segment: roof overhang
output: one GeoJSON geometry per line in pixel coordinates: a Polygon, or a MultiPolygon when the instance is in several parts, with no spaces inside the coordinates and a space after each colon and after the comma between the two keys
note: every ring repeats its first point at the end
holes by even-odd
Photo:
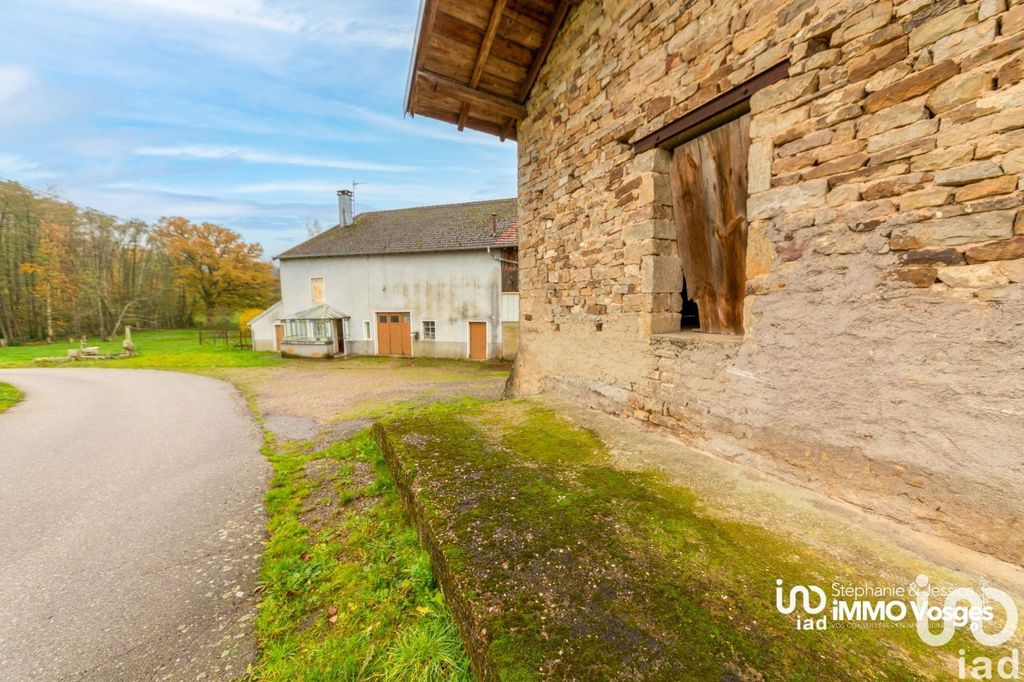
{"type": "Polygon", "coordinates": [[[582,0],[422,0],[407,87],[406,114],[425,116],[457,125],[460,131],[469,128],[498,136],[503,140],[516,138],[518,124],[526,115],[526,102],[569,10],[582,0]]]}

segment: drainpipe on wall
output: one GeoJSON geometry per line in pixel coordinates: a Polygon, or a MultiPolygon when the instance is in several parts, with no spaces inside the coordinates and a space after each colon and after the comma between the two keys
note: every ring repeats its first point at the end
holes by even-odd
{"type": "Polygon", "coordinates": [[[502,293],[502,279],[500,262],[504,260],[491,252],[491,247],[487,247],[486,251],[493,261],[498,262],[498,272],[496,280],[492,286],[491,342],[496,357],[502,357],[502,349],[501,345],[502,331],[501,327],[502,323],[501,313],[502,293]]]}

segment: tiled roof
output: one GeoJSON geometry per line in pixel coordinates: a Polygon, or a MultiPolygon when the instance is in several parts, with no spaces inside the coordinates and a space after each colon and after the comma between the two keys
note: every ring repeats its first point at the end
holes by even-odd
{"type": "Polygon", "coordinates": [[[280,259],[357,255],[447,251],[516,246],[518,242],[517,231],[517,199],[502,199],[459,204],[454,204],[362,213],[356,217],[353,224],[345,227],[335,226],[281,254],[280,259]],[[497,213],[498,226],[496,234],[492,234],[491,215],[497,213]]]}

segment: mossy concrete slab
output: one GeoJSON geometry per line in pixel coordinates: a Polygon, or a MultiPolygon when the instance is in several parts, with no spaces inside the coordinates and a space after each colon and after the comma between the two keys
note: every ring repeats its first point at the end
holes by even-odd
{"type": "MultiPolygon", "coordinates": [[[[775,609],[776,578],[788,584],[874,583],[875,566],[844,559],[847,555],[721,512],[692,489],[651,470],[623,468],[595,432],[574,426],[547,407],[524,400],[497,403],[465,402],[437,405],[379,424],[374,430],[405,503],[430,554],[441,585],[462,632],[476,675],[482,680],[677,680],[948,679],[956,676],[957,652],[963,647],[969,656],[983,651],[969,635],[958,634],[946,648],[926,647],[912,627],[883,629],[855,628],[798,632],[793,618],[775,609]]],[[[910,582],[916,575],[894,568],[896,578],[910,582]]]]}

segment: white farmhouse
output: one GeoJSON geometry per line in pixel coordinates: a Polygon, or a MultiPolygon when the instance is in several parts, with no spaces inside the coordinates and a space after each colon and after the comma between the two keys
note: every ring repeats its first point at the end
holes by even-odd
{"type": "Polygon", "coordinates": [[[282,301],[276,324],[274,346],[286,356],[317,357],[357,354],[483,359],[514,356],[518,343],[518,284],[516,199],[507,199],[364,213],[351,220],[351,191],[339,191],[340,224],[279,255],[282,301]]]}

